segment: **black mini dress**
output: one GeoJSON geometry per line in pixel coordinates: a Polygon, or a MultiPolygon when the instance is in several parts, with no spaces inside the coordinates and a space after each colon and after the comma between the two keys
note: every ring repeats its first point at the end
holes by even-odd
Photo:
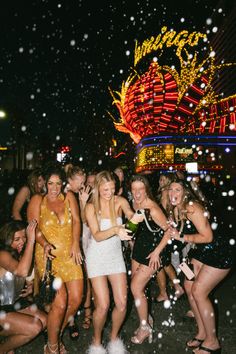
{"type": "MultiPolygon", "coordinates": [[[[149,259],[146,259],[149,255],[157,246],[160,242],[163,236],[164,232],[149,216],[148,222],[152,230],[155,230],[155,232],[150,231],[147,226],[145,220],[140,223],[137,231],[135,235],[134,240],[135,240],[132,255],[132,259],[136,261],[141,264],[148,266],[149,264],[149,259]]],[[[161,254],[161,260],[162,266],[166,266],[166,265],[170,264],[170,258],[164,249],[161,254]]]]}
{"type": "MultiPolygon", "coordinates": [[[[205,264],[215,268],[222,269],[227,269],[232,268],[235,264],[236,258],[235,249],[235,245],[231,243],[230,237],[225,235],[223,229],[222,231],[220,227],[213,231],[213,240],[211,243],[207,243],[195,244],[194,248],[190,250],[188,255],[189,259],[193,258],[205,264]]],[[[183,233],[188,235],[189,234],[194,234],[198,233],[198,232],[194,225],[191,221],[187,219],[184,224],[183,233]]]]}

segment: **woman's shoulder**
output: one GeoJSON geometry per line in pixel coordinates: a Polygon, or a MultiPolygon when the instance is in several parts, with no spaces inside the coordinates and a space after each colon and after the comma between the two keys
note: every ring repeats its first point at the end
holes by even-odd
{"type": "Polygon", "coordinates": [[[125,197],[117,195],[115,195],[114,200],[115,204],[117,204],[121,205],[125,203],[128,203],[127,199],[125,197]]]}
{"type": "Polygon", "coordinates": [[[186,209],[188,217],[189,218],[191,218],[191,215],[197,214],[200,213],[198,212],[203,213],[205,209],[202,204],[197,201],[191,201],[187,204],[186,209]]]}
{"type": "Polygon", "coordinates": [[[44,198],[44,196],[39,194],[36,194],[32,196],[30,201],[31,205],[34,204],[41,204],[44,198]]]}
{"type": "Polygon", "coordinates": [[[87,202],[85,206],[85,212],[89,212],[89,213],[93,212],[94,213],[95,212],[95,208],[93,203],[91,202],[87,202]]]}

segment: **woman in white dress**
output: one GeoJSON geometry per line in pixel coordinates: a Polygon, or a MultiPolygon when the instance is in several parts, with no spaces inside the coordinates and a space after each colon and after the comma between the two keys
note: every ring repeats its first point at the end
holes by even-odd
{"type": "Polygon", "coordinates": [[[93,290],[95,307],[93,314],[93,321],[94,331],[93,342],[88,351],[89,354],[105,354],[106,350],[102,345],[102,332],[107,316],[110,304],[110,299],[108,281],[112,289],[114,301],[114,308],[112,314],[112,327],[108,349],[109,354],[123,354],[126,352],[123,342],[118,338],[118,334],[125,317],[126,312],[127,294],[127,286],[126,269],[122,253],[121,240],[131,240],[127,230],[122,226],[122,211],[128,219],[137,222],[142,221],[143,217],[133,212],[125,198],[115,195],[115,178],[109,171],[102,171],[96,175],[94,191],[91,202],[86,205],[85,214],[88,224],[92,234],[92,239],[87,250],[86,260],[88,276],[91,280],[93,290]]]}

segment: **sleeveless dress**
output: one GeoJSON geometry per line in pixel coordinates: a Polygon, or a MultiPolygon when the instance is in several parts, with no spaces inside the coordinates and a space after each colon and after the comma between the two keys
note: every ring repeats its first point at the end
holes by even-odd
{"type": "MultiPolygon", "coordinates": [[[[83,279],[83,274],[81,265],[76,265],[70,256],[70,250],[72,242],[72,217],[68,200],[64,200],[64,195],[59,196],[64,202],[65,206],[64,221],[60,222],[56,214],[47,207],[47,199],[45,196],[42,201],[40,213],[39,228],[48,242],[54,245],[55,249],[51,252],[55,257],[52,262],[52,270],[55,277],[61,278],[63,282],[66,282],[78,279],[83,279]]],[[[35,258],[36,265],[40,278],[42,277],[45,269],[44,250],[40,244],[36,243],[35,258]]]]}
{"type": "MultiPolygon", "coordinates": [[[[86,258],[87,269],[88,277],[90,278],[107,275],[123,273],[126,273],[126,269],[123,256],[121,242],[119,236],[115,235],[103,241],[96,241],[92,235],[91,240],[87,249],[86,258]]],[[[108,229],[112,227],[111,220],[106,218],[100,219],[100,230],[103,231],[108,229]]],[[[117,220],[117,224],[120,225],[122,224],[122,218],[118,216],[117,220]]]]}
{"type": "MultiPolygon", "coordinates": [[[[136,261],[141,264],[148,266],[149,264],[149,259],[146,257],[157,247],[161,240],[163,236],[164,232],[153,220],[149,218],[148,222],[152,230],[158,230],[155,232],[150,231],[147,227],[145,220],[140,223],[137,231],[135,235],[135,239],[132,256],[132,259],[136,261]]],[[[162,266],[167,266],[170,262],[170,254],[164,249],[161,254],[161,260],[162,266]]]]}
{"type": "MultiPolygon", "coordinates": [[[[230,245],[229,238],[225,235],[224,230],[218,229],[220,230],[214,230],[213,235],[213,240],[211,243],[199,244],[195,244],[193,248],[189,251],[188,255],[189,259],[193,258],[205,264],[215,268],[222,269],[227,269],[232,268],[235,264],[236,259],[235,250],[235,245],[230,245]]],[[[188,219],[184,222],[183,234],[194,234],[198,233],[193,223],[188,219]]]]}

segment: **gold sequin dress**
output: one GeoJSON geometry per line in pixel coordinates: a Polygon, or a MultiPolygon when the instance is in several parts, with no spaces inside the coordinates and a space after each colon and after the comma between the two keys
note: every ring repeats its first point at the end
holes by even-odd
{"type": "MultiPolygon", "coordinates": [[[[64,218],[63,222],[60,222],[56,214],[48,208],[47,203],[47,199],[48,198],[44,197],[41,205],[39,225],[40,230],[49,243],[53,245],[56,249],[51,252],[55,257],[52,262],[52,268],[54,276],[61,278],[63,282],[66,282],[78,279],[82,279],[83,277],[82,267],[80,265],[76,265],[70,256],[70,252],[72,241],[72,217],[68,200],[64,200],[65,207],[65,211],[64,218]]],[[[42,275],[43,276],[45,264],[44,251],[41,245],[37,242],[35,253],[35,259],[37,270],[41,279],[42,275]]],[[[64,199],[63,194],[58,197],[64,199]]]]}

